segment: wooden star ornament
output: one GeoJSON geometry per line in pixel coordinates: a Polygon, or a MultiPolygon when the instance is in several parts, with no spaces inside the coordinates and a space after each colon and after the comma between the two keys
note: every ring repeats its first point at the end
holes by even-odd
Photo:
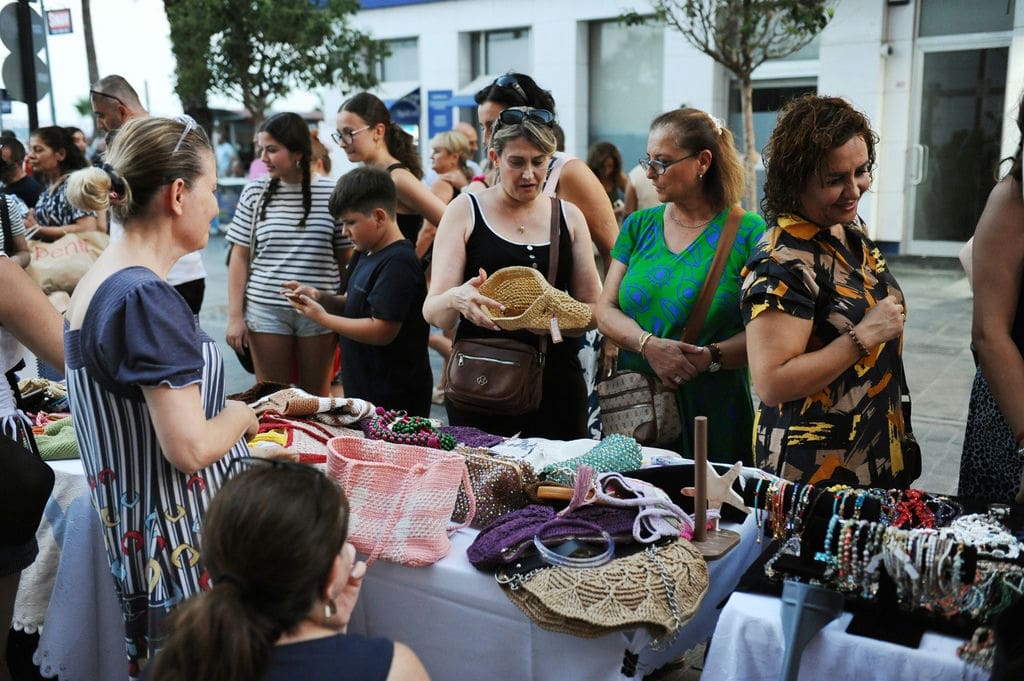
{"type": "MultiPolygon", "coordinates": [[[[750,513],[750,509],[744,503],[742,498],[732,487],[733,483],[738,477],[743,466],[741,462],[737,462],[723,475],[719,475],[714,465],[706,465],[707,472],[705,485],[707,505],[710,509],[720,510],[724,502],[746,513],[750,513]]],[[[693,497],[696,493],[695,487],[685,487],[680,491],[683,495],[693,497]]]]}

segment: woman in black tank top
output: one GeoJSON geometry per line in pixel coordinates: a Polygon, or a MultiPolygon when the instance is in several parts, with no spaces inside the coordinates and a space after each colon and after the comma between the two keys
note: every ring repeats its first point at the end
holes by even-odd
{"type": "MultiPolygon", "coordinates": [[[[479,286],[494,270],[513,265],[532,266],[547,274],[550,249],[551,210],[559,210],[558,262],[554,285],[593,307],[599,295],[600,284],[592,253],[592,244],[583,215],[573,204],[552,201],[540,192],[548,161],[556,146],[550,126],[550,112],[522,107],[505,110],[495,124],[489,156],[500,171],[500,183],[477,194],[455,197],[439,227],[434,246],[433,273],[424,309],[426,320],[443,329],[457,325],[456,338],[506,337],[540,347],[543,332],[501,330],[490,319],[483,307],[499,308],[498,303],[480,294],[479,286]]],[[[450,425],[472,425],[490,433],[564,439],[586,437],[586,389],[574,342],[555,343],[548,338],[541,405],[536,411],[513,417],[460,409],[446,403],[450,425]]]]}
{"type": "Polygon", "coordinates": [[[438,224],[445,209],[445,204],[433,194],[421,180],[423,176],[422,166],[412,136],[391,120],[388,110],[382,101],[374,95],[362,92],[345,101],[337,113],[337,132],[332,136],[345,152],[349,160],[388,171],[396,185],[398,204],[396,219],[404,236],[415,243],[425,222],[434,225],[438,224]]]}

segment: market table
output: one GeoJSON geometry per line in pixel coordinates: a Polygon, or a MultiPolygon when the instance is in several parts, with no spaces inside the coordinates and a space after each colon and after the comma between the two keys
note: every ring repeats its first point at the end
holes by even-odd
{"type": "MultiPolygon", "coordinates": [[[[504,596],[492,575],[478,571],[467,561],[466,550],[477,531],[465,529],[453,535],[450,555],[430,567],[414,568],[379,560],[369,570],[349,631],[400,640],[416,651],[433,679],[517,679],[585,679],[595,681],[627,678],[620,671],[626,649],[640,652],[637,678],[647,671],[661,666],[712,635],[719,612],[718,607],[762,548],[754,540],[756,529],[752,514],[742,525],[723,523],[721,527],[738,531],[743,539],[725,558],[709,563],[709,589],[698,611],[667,650],[651,650],[646,632],[618,633],[590,640],[539,629],[504,596]]],[[[64,681],[118,680],[127,676],[123,629],[108,565],[98,517],[86,493],[75,500],[68,509],[60,564],[35,660],[46,676],[64,681]]]]}
{"type": "Polygon", "coordinates": [[[739,531],[742,542],[723,558],[709,563],[709,588],[697,612],[668,649],[657,652],[646,645],[650,640],[645,631],[611,634],[593,640],[547,631],[532,623],[503,593],[492,575],[473,568],[465,553],[477,532],[461,531],[453,537],[451,554],[431,567],[415,568],[377,561],[368,573],[348,631],[392,638],[410,646],[423,662],[432,679],[446,679],[563,681],[567,679],[614,680],[629,678],[620,672],[626,649],[640,653],[637,678],[673,660],[712,635],[719,613],[719,606],[760,552],[753,515],[749,515],[742,525],[722,523],[721,528],[739,531]]]}
{"type": "MultiPolygon", "coordinates": [[[[980,681],[989,677],[988,673],[959,659],[955,649],[965,641],[932,632],[925,632],[917,649],[875,639],[845,633],[853,614],[844,611],[823,628],[807,645],[802,654],[799,681],[847,681],[980,681]]],[[[730,597],[720,616],[701,676],[702,681],[777,681],[780,677],[785,647],[781,618],[781,601],[774,596],[737,592],[730,597]]]]}

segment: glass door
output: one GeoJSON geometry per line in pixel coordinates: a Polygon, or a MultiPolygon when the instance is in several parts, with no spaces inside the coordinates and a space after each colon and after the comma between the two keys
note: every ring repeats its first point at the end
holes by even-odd
{"type": "Polygon", "coordinates": [[[1008,46],[996,44],[989,47],[920,49],[918,53],[917,119],[916,134],[910,150],[908,169],[910,214],[911,218],[909,252],[924,255],[954,255],[972,234],[994,182],[994,174],[999,160],[1007,75],[1008,46]]]}

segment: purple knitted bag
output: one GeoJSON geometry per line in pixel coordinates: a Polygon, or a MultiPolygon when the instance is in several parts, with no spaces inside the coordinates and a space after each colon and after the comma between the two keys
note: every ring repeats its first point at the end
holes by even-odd
{"type": "Polygon", "coordinates": [[[601,531],[607,532],[619,543],[632,541],[632,530],[637,513],[635,509],[631,509],[592,505],[582,507],[563,517],[559,517],[551,506],[532,504],[503,515],[481,531],[467,550],[467,555],[471,563],[479,569],[495,569],[519,558],[529,552],[535,551],[533,543],[534,535],[546,540],[574,537],[585,540],[601,541],[601,531]]]}

